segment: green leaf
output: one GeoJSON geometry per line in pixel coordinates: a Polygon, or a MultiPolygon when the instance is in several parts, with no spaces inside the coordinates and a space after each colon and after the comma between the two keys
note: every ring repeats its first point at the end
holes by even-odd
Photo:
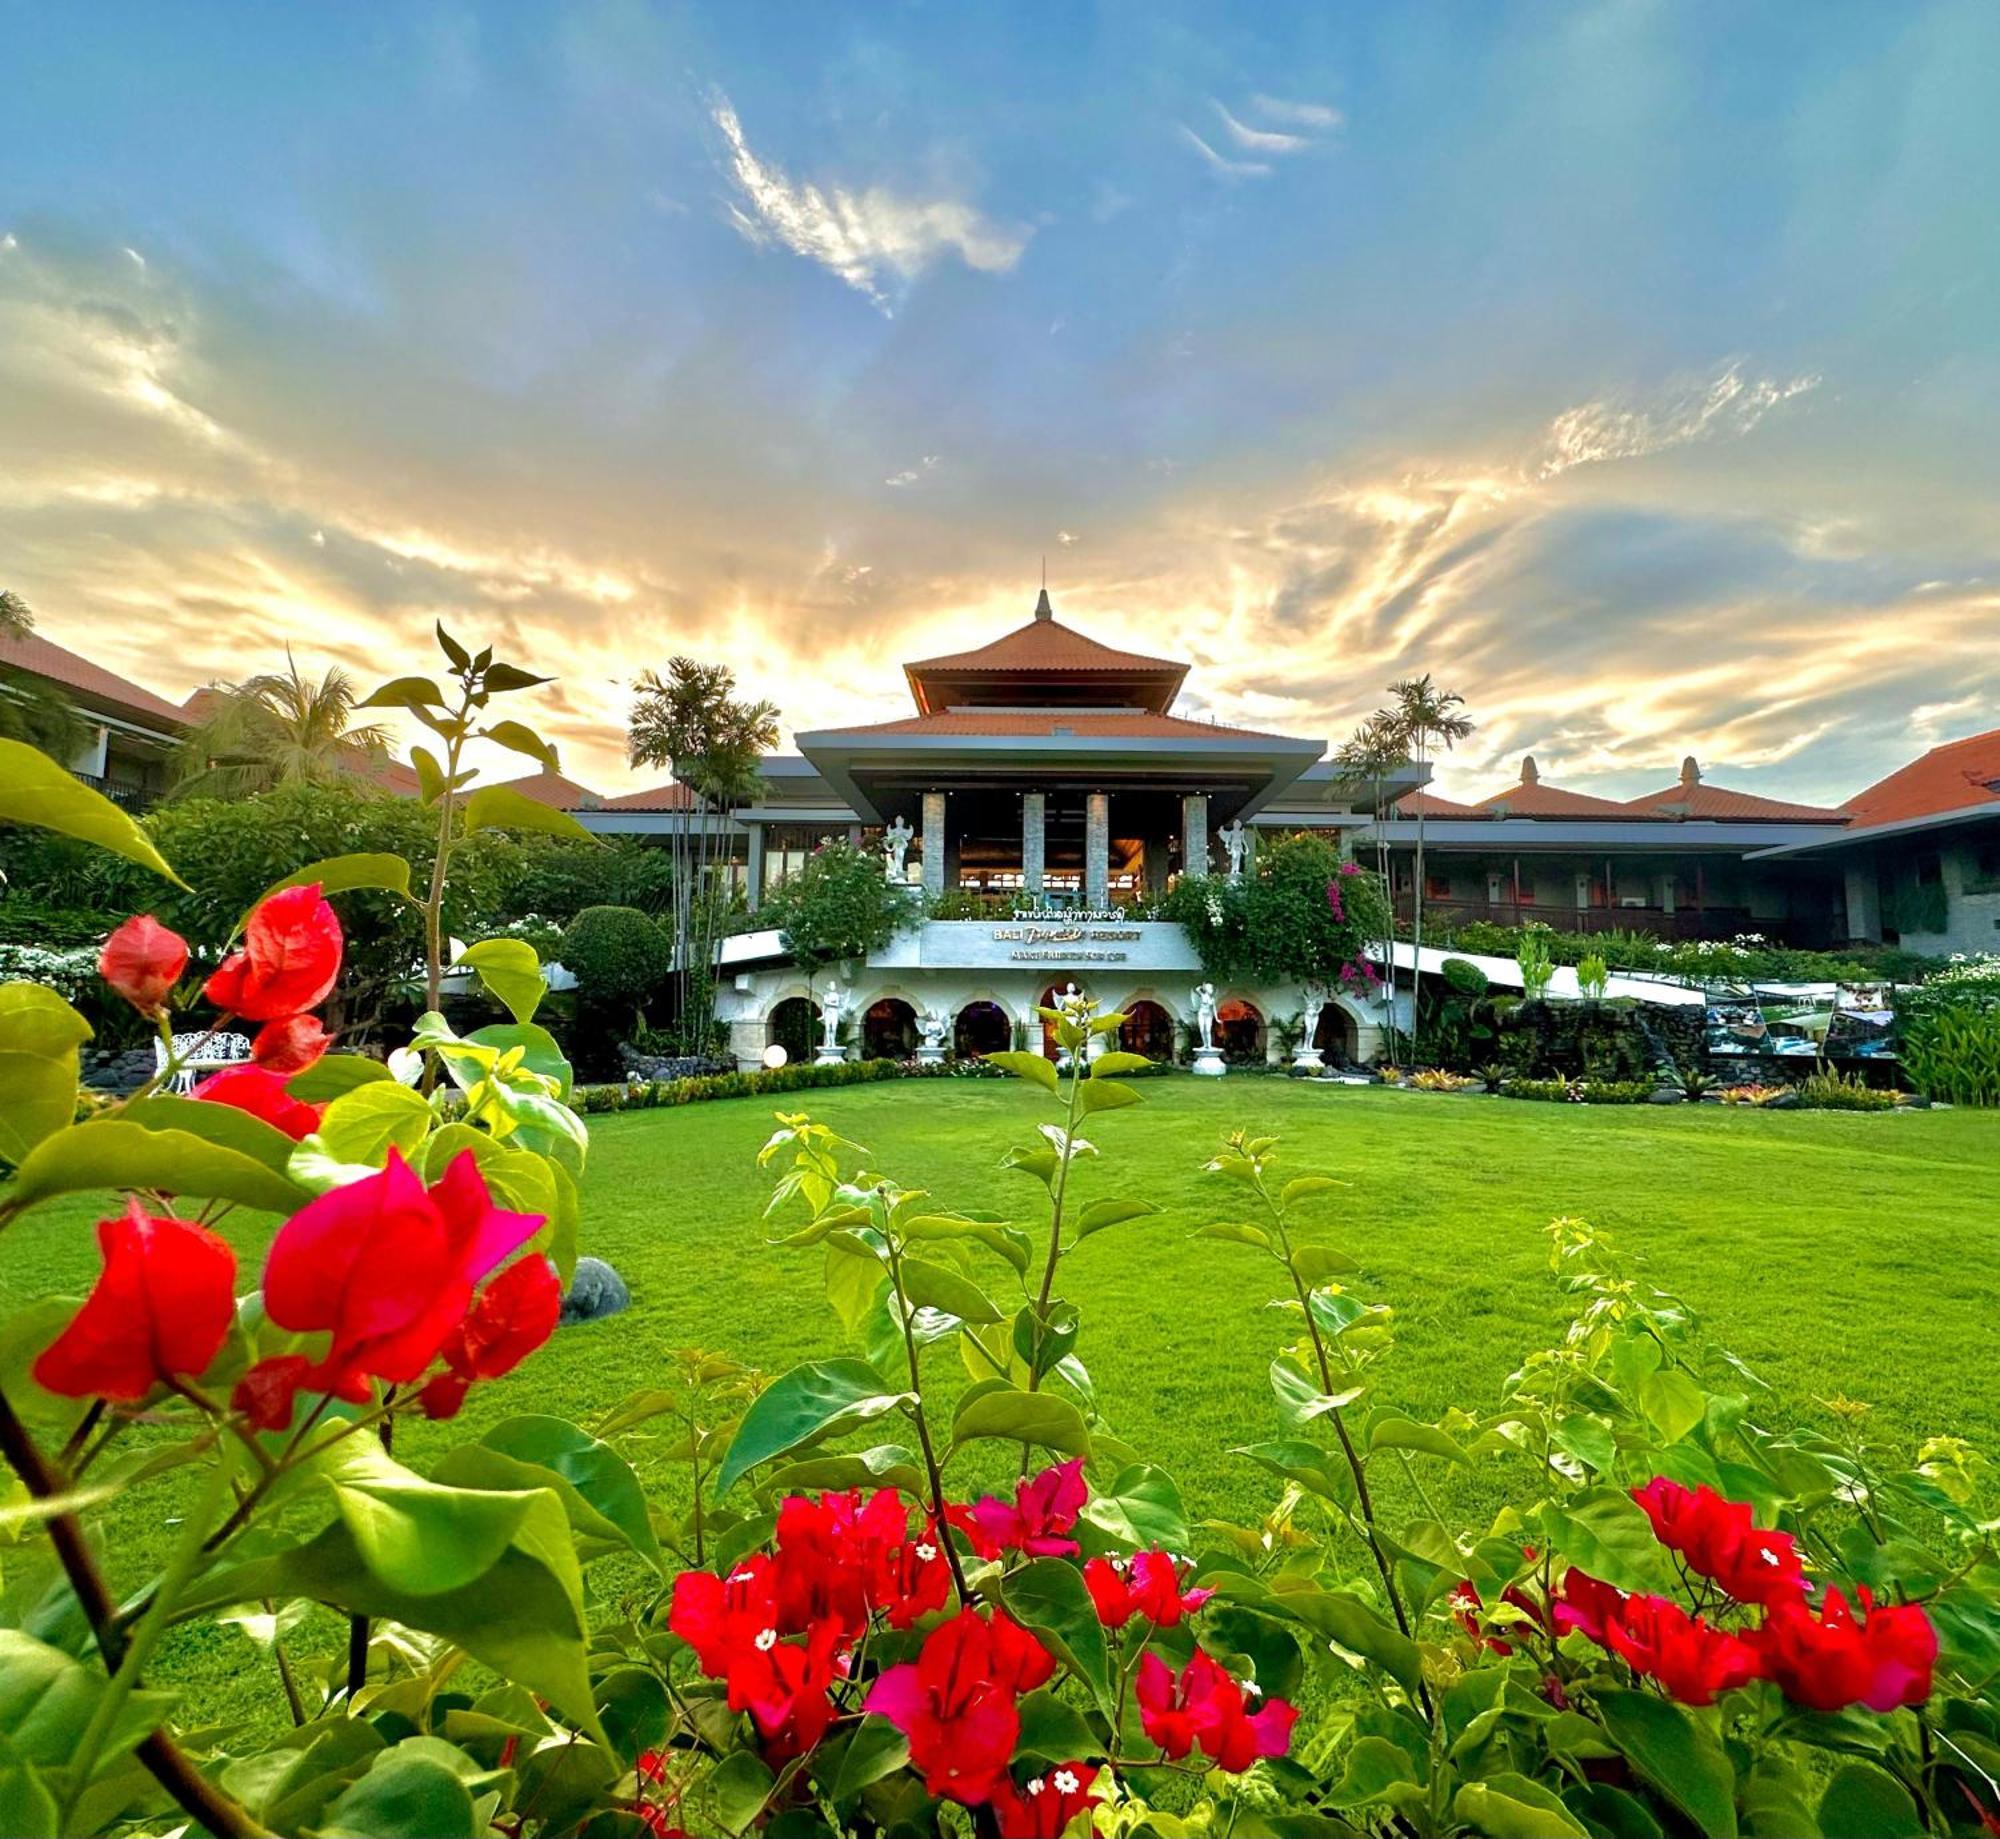
{"type": "Polygon", "coordinates": [[[1516,1772],[1503,1772],[1489,1778],[1468,1782],[1460,1787],[1452,1802],[1453,1815],[1489,1839],[1590,1839],[1586,1830],[1553,1792],[1516,1772]]]}
{"type": "Polygon", "coordinates": [[[478,1029],[464,1039],[468,1042],[504,1054],[516,1048],[523,1049],[522,1066],[531,1072],[555,1080],[559,1097],[567,1103],[573,1090],[573,1068],[556,1039],[548,1030],[530,1021],[521,1020],[511,1024],[494,1024],[478,1029]]]}
{"type": "Polygon", "coordinates": [[[356,706],[360,708],[379,707],[400,707],[412,709],[444,707],[444,696],[433,681],[419,676],[403,676],[384,683],[356,706]]]}
{"type": "Polygon", "coordinates": [[[948,1267],[921,1259],[905,1258],[901,1266],[904,1290],[915,1306],[933,1308],[976,1324],[989,1324],[1002,1320],[1002,1313],[976,1284],[962,1274],[948,1267]]]}
{"type": "Polygon", "coordinates": [[[1009,1050],[991,1053],[985,1056],[986,1061],[1053,1093],[1059,1089],[1058,1073],[1053,1062],[1040,1053],[1009,1050]]]}
{"type": "Polygon", "coordinates": [[[1081,1711],[1046,1688],[1029,1694],[1017,1701],[1020,1728],[1015,1747],[1015,1757],[1034,1756],[1054,1764],[1105,1755],[1104,1746],[1081,1711]]]}
{"type": "Polygon", "coordinates": [[[1080,1113],[1086,1116],[1103,1111],[1125,1107],[1139,1103],[1142,1096],[1135,1088],[1112,1080],[1093,1077],[1080,1085],[1078,1096],[1080,1113]]]}
{"type": "Polygon", "coordinates": [[[706,1785],[716,1817],[728,1833],[742,1832],[761,1812],[775,1786],[776,1776],[758,1756],[748,1750],[736,1750],[724,1758],[708,1775],[706,1785]]]}
{"type": "Polygon", "coordinates": [[[482,829],[523,830],[588,841],[598,840],[569,813],[550,808],[503,786],[489,786],[473,791],[465,802],[465,830],[468,835],[482,829]]]}
{"type": "Polygon", "coordinates": [[[481,1827],[470,1790],[449,1767],[431,1757],[392,1749],[379,1754],[371,1768],[332,1803],[319,1830],[325,1839],[476,1839],[481,1827]]]}
{"type": "Polygon", "coordinates": [[[1076,1220],[1075,1241],[1079,1242],[1094,1233],[1131,1220],[1156,1214],[1161,1210],[1151,1202],[1131,1199],[1101,1198],[1090,1202],[1084,1206],[1076,1220]]]}
{"type": "Polygon", "coordinates": [[[889,1277],[885,1264],[871,1251],[860,1250],[844,1236],[827,1240],[824,1252],[825,1287],[828,1299],[847,1336],[858,1337],[889,1277]]]}
{"type": "Polygon", "coordinates": [[[483,1445],[554,1474],[634,1550],[658,1567],[664,1561],[648,1514],[644,1491],[629,1463],[612,1448],[566,1420],[553,1416],[526,1414],[504,1420],[483,1434],[483,1445]]]}
{"type": "Polygon", "coordinates": [[[1293,1269],[1302,1281],[1310,1287],[1329,1277],[1349,1275],[1360,1269],[1357,1260],[1328,1246],[1308,1245],[1295,1248],[1290,1260],[1293,1269]]]}
{"type": "Polygon", "coordinates": [[[396,1591],[419,1598],[458,1590],[484,1576],[512,1544],[526,1517],[556,1499],[548,1490],[509,1491],[456,1487],[427,1479],[393,1460],[374,1437],[348,1437],[323,1461],[323,1473],[331,1485],[336,1510],[352,1539],[358,1557],[376,1579],[396,1591]]]}
{"type": "Polygon", "coordinates": [[[1281,1356],[1271,1362],[1269,1372],[1270,1382],[1278,1403],[1281,1417],[1289,1429],[1303,1429],[1315,1419],[1340,1410],[1361,1396],[1363,1388],[1356,1385],[1337,1394],[1321,1394],[1311,1380],[1281,1356]]]}
{"type": "Polygon", "coordinates": [[[1843,1766],[1828,1784],[1819,1806],[1818,1819],[1821,1830],[1828,1834],[1867,1834],[1872,1839],[1901,1839],[1927,1831],[1909,1792],[1892,1775],[1872,1764],[1856,1761],[1843,1766]]]}
{"type": "Polygon", "coordinates": [[[109,799],[90,788],[40,750],[21,741],[0,739],[0,822],[37,826],[104,848],[186,887],[134,820],[109,799]]]}
{"type": "Polygon", "coordinates": [[[760,1495],[827,1490],[895,1488],[912,1495],[921,1494],[927,1484],[916,1454],[902,1445],[886,1444],[855,1453],[810,1457],[771,1472],[759,1486],[760,1495]]]}
{"type": "MultiPolygon", "coordinates": [[[[102,1673],[18,1630],[0,1627],[0,1732],[15,1758],[44,1774],[64,1769],[75,1760],[77,1739],[91,1720],[111,1683],[102,1673]]],[[[171,1694],[138,1689],[125,1695],[99,1758],[102,1766],[137,1745],[162,1722],[172,1702],[171,1694]]]]}
{"type": "Polygon", "coordinates": [[[1357,1596],[1343,1590],[1324,1590],[1308,1585],[1301,1588],[1279,1588],[1271,1598],[1272,1605],[1353,1652],[1380,1665],[1409,1690],[1415,1692],[1423,1665],[1417,1644],[1357,1596]]]}
{"type": "Polygon", "coordinates": [[[547,990],[546,979],[533,947],[519,939],[490,939],[470,945],[451,966],[455,970],[473,970],[484,986],[509,1009],[517,1024],[528,1024],[547,990]]]}
{"type": "Polygon", "coordinates": [[[392,1146],[407,1160],[415,1159],[436,1118],[428,1102],[421,1094],[392,1080],[366,1083],[330,1102],[318,1127],[305,1142],[338,1163],[382,1167],[392,1146]]]}
{"type": "Polygon", "coordinates": [[[596,1696],[600,1718],[610,1748],[628,1768],[646,1751],[656,1749],[665,1741],[672,1715],[664,1684],[654,1672],[637,1666],[617,1667],[597,1681],[596,1696]]]}
{"type": "Polygon", "coordinates": [[[1271,1472],[1305,1487],[1309,1492],[1344,1506],[1352,1504],[1357,1496],[1350,1471],[1319,1445],[1303,1439],[1283,1439],[1239,1447],[1231,1453],[1246,1456],[1271,1472]]]}
{"type": "Polygon", "coordinates": [[[56,1839],[58,1814],[55,1800],[35,1769],[4,1736],[0,1736],[0,1833],[10,1834],[10,1839],[56,1839]]]}
{"type": "Polygon", "coordinates": [[[53,989],[36,983],[12,982],[0,986],[0,1158],[17,1164],[42,1139],[72,1123],[76,1111],[80,1045],[92,1037],[92,1029],[79,1013],[53,989]]]}
{"type": "Polygon", "coordinates": [[[1280,1194],[1280,1206],[1287,1211],[1299,1201],[1310,1196],[1347,1185],[1330,1177],[1319,1175],[1304,1175],[1292,1179],[1286,1183],[1280,1194]]]}
{"type": "Polygon", "coordinates": [[[558,752],[554,746],[522,723],[512,720],[500,720],[481,730],[483,737],[519,754],[535,759],[552,773],[560,770],[558,752]]]}
{"type": "Polygon", "coordinates": [[[156,1130],[115,1117],[92,1120],[57,1132],[41,1141],[23,1161],[5,1198],[24,1208],[61,1194],[117,1189],[148,1189],[175,1196],[227,1200],[261,1210],[291,1214],[313,1197],[308,1190],[248,1155],[177,1129],[156,1130]]]}
{"type": "Polygon", "coordinates": [[[1178,1486],[1166,1471],[1148,1463],[1136,1463],[1119,1470],[1109,1490],[1094,1492],[1082,1510],[1082,1519],[1115,1545],[1126,1550],[1160,1545],[1173,1552],[1187,1552],[1193,1544],[1193,1536],[1178,1486]]]}
{"type": "Polygon", "coordinates": [[[286,889],[318,883],[323,895],[359,890],[381,890],[411,899],[410,866],[402,856],[385,852],[347,854],[320,860],[281,879],[265,890],[237,922],[239,931],[261,902],[286,889]]]}
{"type": "Polygon", "coordinates": [[[1209,1222],[1197,1230],[1195,1237],[1248,1245],[1267,1252],[1273,1249],[1269,1235],[1265,1230],[1252,1224],[1237,1222],[1209,1222]]]}
{"type": "Polygon", "coordinates": [[[434,805],[446,790],[446,776],[442,765],[429,749],[420,745],[410,747],[410,761],[418,777],[420,801],[426,807],[434,805]]]}
{"type": "Polygon", "coordinates": [[[1089,1430],[1075,1405],[1055,1395],[1001,1387],[965,1397],[954,1420],[952,1432],[954,1447],[983,1438],[1029,1443],[1070,1456],[1088,1453],[1089,1430]]]}
{"type": "Polygon", "coordinates": [[[312,1103],[326,1102],[365,1085],[392,1080],[393,1076],[382,1062],[360,1054],[328,1053],[286,1083],[286,1090],[294,1097],[312,1103]]]}
{"type": "Polygon", "coordinates": [[[145,1098],[130,1100],[117,1114],[120,1119],[154,1131],[176,1130],[252,1158],[275,1172],[283,1175],[296,1144],[277,1128],[234,1106],[160,1092],[145,1098]]]}
{"type": "Polygon", "coordinates": [[[506,693],[550,682],[553,678],[534,674],[508,663],[497,662],[490,665],[483,674],[482,688],[490,693],[506,693]]]}
{"type": "Polygon", "coordinates": [[[1109,1050],[1090,1062],[1091,1077],[1110,1076],[1132,1073],[1151,1073],[1157,1064],[1143,1055],[1121,1050],[1109,1050]]]}
{"type": "Polygon", "coordinates": [[[871,1365],[853,1357],[803,1363],[784,1374],[756,1398],[744,1414],[717,1478],[718,1490],[725,1492],[753,1467],[843,1429],[868,1421],[912,1402],[912,1394],[894,1390],[871,1365]]]}
{"type": "Polygon", "coordinates": [[[1460,1445],[1443,1430],[1394,1414],[1376,1420],[1369,1429],[1369,1447],[1371,1451],[1382,1449],[1399,1449],[1438,1456],[1471,1467],[1471,1459],[1460,1445]]]}
{"type": "Polygon", "coordinates": [[[1417,1777],[1410,1756],[1397,1744],[1379,1735],[1365,1735],[1356,1740],[1347,1753],[1345,1771],[1337,1788],[1327,1797],[1330,1805],[1343,1809],[1363,1806],[1383,1798],[1389,1788],[1400,1783],[1416,1783],[1417,1777]]]}
{"type": "Polygon", "coordinates": [[[1734,1801],[1735,1772],[1714,1732],[1677,1705],[1643,1692],[1609,1689],[1597,1695],[1597,1711],[1611,1739],[1635,1770],[1659,1793],[1681,1810],[1710,1839],[1734,1839],[1737,1829],[1734,1801]]]}
{"type": "Polygon", "coordinates": [[[882,1717],[865,1717],[842,1755],[830,1792],[832,1800],[842,1801],[903,1768],[909,1760],[908,1740],[901,1731],[882,1717]]]}
{"type": "Polygon", "coordinates": [[[1675,1367],[1649,1373],[1640,1383],[1639,1398],[1643,1411],[1667,1443],[1677,1442],[1704,1421],[1707,1401],[1701,1390],[1687,1374],[1675,1367]]]}
{"type": "Polygon", "coordinates": [[[1039,1637],[1084,1682],[1108,1718],[1115,1715],[1105,1634],[1079,1570],[1061,1559],[1035,1558],[1006,1577],[1001,1586],[1002,1599],[1010,1614],[1039,1637]]]}
{"type": "Polygon", "coordinates": [[[1627,1590],[1656,1591],[1665,1586],[1667,1575],[1650,1520],[1623,1489],[1599,1486],[1566,1498],[1562,1503],[1544,1502],[1536,1516],[1548,1545],[1586,1572],[1627,1590]]]}

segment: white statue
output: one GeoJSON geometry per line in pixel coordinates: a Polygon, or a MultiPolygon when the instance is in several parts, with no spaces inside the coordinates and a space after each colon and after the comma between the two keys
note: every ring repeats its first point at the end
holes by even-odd
{"type": "Polygon", "coordinates": [[[823,1041],[816,1055],[816,1063],[822,1065],[843,1062],[846,1056],[836,1039],[842,1003],[837,979],[829,982],[822,1006],[823,1041]]]}
{"type": "Polygon", "coordinates": [[[888,869],[888,879],[899,883],[907,879],[906,857],[915,834],[910,824],[899,815],[885,830],[882,842],[888,869]]]}
{"type": "Polygon", "coordinates": [[[1293,1056],[1293,1068],[1300,1072],[1318,1073],[1324,1067],[1315,1039],[1325,999],[1323,989],[1311,982],[1302,986],[1301,1033],[1293,1056]]]}
{"type": "Polygon", "coordinates": [[[951,1018],[947,1013],[926,1010],[917,1017],[920,1041],[916,1057],[921,1064],[938,1064],[945,1058],[945,1039],[951,1027],[951,1018]]]}
{"type": "Polygon", "coordinates": [[[1191,1001],[1197,1016],[1197,1044],[1192,1067],[1194,1074],[1211,1077],[1222,1075],[1226,1069],[1219,1050],[1213,1040],[1217,1011],[1214,983],[1205,981],[1191,991],[1191,1001]]]}
{"type": "Polygon", "coordinates": [[[1233,883],[1241,880],[1250,838],[1245,826],[1239,817],[1219,832],[1220,839],[1227,853],[1228,861],[1227,879],[1233,883]]]}

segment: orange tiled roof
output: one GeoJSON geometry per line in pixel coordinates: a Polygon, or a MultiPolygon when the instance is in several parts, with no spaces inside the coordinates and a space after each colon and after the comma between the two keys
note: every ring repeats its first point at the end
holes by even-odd
{"type": "Polygon", "coordinates": [[[504,783],[504,788],[552,809],[568,811],[598,807],[604,803],[599,794],[557,772],[544,770],[504,783]]]}
{"type": "Polygon", "coordinates": [[[1839,810],[1778,800],[1709,784],[1677,785],[1631,800],[1626,808],[1630,814],[1741,822],[1749,821],[1841,824],[1846,821],[1839,810]]]}
{"type": "Polygon", "coordinates": [[[1515,785],[1478,802],[1480,808],[1487,816],[1502,817],[1576,818],[1657,821],[1656,814],[1635,811],[1617,802],[1538,783],[1515,785]]]}
{"type": "Polygon", "coordinates": [[[1062,734],[1093,738],[1156,739],[1224,736],[1260,740],[1297,739],[1140,710],[1098,711],[1051,708],[1045,710],[959,709],[832,731],[843,739],[892,735],[922,735],[983,737],[1054,738],[1062,734]]]}
{"type": "Polygon", "coordinates": [[[56,644],[35,632],[19,637],[0,635],[0,663],[43,677],[76,694],[146,718],[176,732],[188,726],[189,715],[168,700],[56,644]]]}
{"type": "Polygon", "coordinates": [[[1842,809],[1855,826],[1871,826],[1937,815],[1990,802],[2000,810],[2000,728],[1938,746],[1849,799],[1842,809]]]}
{"type": "Polygon", "coordinates": [[[659,786],[604,799],[601,808],[607,810],[648,811],[670,811],[691,809],[694,801],[687,787],[676,781],[671,780],[659,786]]]}
{"type": "Polygon", "coordinates": [[[1490,819],[1494,814],[1490,811],[1475,806],[1458,803],[1422,790],[1412,790],[1394,801],[1394,812],[1397,816],[1414,817],[1420,814],[1429,819],[1474,820],[1490,819]]]}
{"type": "Polygon", "coordinates": [[[1136,673],[1185,673],[1186,663],[1119,651],[1049,617],[1039,617],[980,648],[911,662],[904,667],[911,674],[979,671],[1131,674],[1136,673]]]}

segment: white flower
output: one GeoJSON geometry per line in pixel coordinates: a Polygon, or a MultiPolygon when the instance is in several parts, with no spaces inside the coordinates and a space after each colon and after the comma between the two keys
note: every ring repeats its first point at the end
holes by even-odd
{"type": "Polygon", "coordinates": [[[1078,1777],[1069,1769],[1057,1769],[1052,1778],[1053,1784],[1059,1793],[1066,1795],[1076,1793],[1081,1785],[1078,1777]]]}
{"type": "Polygon", "coordinates": [[[1031,1780],[1027,1785],[1026,1792],[1032,1797],[1038,1796],[1044,1792],[1045,1784],[1041,1778],[1037,1777],[1031,1780]]]}
{"type": "Polygon", "coordinates": [[[775,1647],[778,1638],[776,1628],[766,1628],[758,1633],[753,1642],[759,1652],[769,1652],[775,1647]]]}
{"type": "Polygon", "coordinates": [[[915,1549],[917,1556],[921,1562],[927,1564],[935,1560],[938,1555],[938,1547],[926,1541],[918,1544],[915,1549]]]}

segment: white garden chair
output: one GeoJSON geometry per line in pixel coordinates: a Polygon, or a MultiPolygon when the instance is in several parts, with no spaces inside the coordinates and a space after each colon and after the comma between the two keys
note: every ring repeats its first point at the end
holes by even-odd
{"type": "MultiPolygon", "coordinates": [[[[229,1066],[247,1063],[251,1059],[252,1043],[247,1035],[226,1031],[209,1030],[195,1033],[174,1035],[172,1042],[172,1058],[176,1065],[168,1086],[172,1092],[184,1095],[191,1092],[200,1076],[229,1066]]],[[[164,1073],[169,1063],[169,1051],[166,1042],[155,1040],[156,1069],[164,1073]]]]}

